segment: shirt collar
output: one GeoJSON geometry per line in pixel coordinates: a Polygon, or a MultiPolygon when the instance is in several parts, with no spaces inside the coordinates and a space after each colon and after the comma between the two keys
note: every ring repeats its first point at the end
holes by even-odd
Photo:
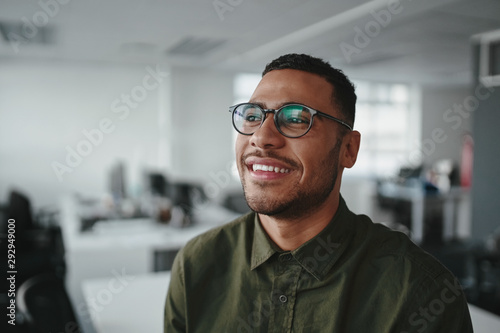
{"type": "Polygon", "coordinates": [[[269,237],[265,231],[262,227],[257,213],[255,213],[254,224],[254,234],[252,247],[251,262],[251,271],[266,261],[275,253],[279,251],[279,249],[269,237]]]}
{"type": "MultiPolygon", "coordinates": [[[[336,213],[330,223],[316,236],[291,252],[295,260],[308,272],[318,280],[322,280],[341,256],[348,244],[354,233],[352,222],[348,220],[351,213],[347,207],[342,197],[340,197],[339,206],[336,213]]],[[[254,233],[251,258],[251,268],[252,270],[264,263],[275,253],[280,252],[280,250],[270,239],[261,225],[257,214],[255,214],[254,225],[254,233]]]]}

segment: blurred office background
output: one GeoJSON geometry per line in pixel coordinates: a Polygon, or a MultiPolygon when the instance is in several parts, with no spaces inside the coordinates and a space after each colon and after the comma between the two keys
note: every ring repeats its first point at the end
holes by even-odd
{"type": "MultiPolygon", "coordinates": [[[[345,172],[342,193],[352,211],[370,215],[375,220],[405,233],[445,263],[459,278],[473,307],[478,332],[490,332],[487,327],[500,316],[500,133],[500,2],[493,0],[399,1],[197,0],[97,1],[63,0],[17,1],[4,0],[0,4],[0,190],[2,249],[6,254],[8,218],[16,220],[17,318],[20,333],[36,327],[79,327],[85,332],[126,331],[112,315],[134,281],[166,275],[176,252],[188,239],[247,210],[234,166],[234,133],[227,107],[249,98],[266,63],[284,53],[306,53],[323,58],[346,73],[357,84],[358,102],[356,128],[363,134],[358,164],[345,172]],[[61,312],[52,323],[42,309],[49,307],[61,312]]],[[[161,318],[161,305],[148,311],[161,318]]],[[[2,288],[2,308],[10,300],[2,288]]]]}

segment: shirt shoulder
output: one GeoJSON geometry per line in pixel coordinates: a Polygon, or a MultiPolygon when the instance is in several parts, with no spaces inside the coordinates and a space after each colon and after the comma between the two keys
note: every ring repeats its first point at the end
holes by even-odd
{"type": "Polygon", "coordinates": [[[361,239],[362,246],[373,259],[385,260],[387,262],[393,261],[397,266],[394,268],[400,268],[404,267],[418,271],[420,275],[425,275],[430,278],[434,278],[444,273],[449,273],[448,269],[440,263],[437,259],[414,243],[410,239],[407,235],[401,232],[393,230],[379,223],[374,223],[369,217],[362,215],[355,215],[357,227],[355,239],[359,242],[361,239]],[[406,263],[405,267],[400,265],[406,263]]]}
{"type": "Polygon", "coordinates": [[[356,214],[353,218],[356,225],[356,229],[353,246],[360,248],[359,259],[369,270],[368,274],[373,282],[372,292],[390,300],[390,304],[399,304],[398,317],[396,326],[403,332],[471,332],[470,316],[468,311],[466,297],[458,280],[441,262],[411,241],[404,233],[392,230],[381,224],[373,223],[368,217],[356,214]]]}
{"type": "Polygon", "coordinates": [[[245,243],[250,243],[253,232],[253,226],[255,213],[251,212],[226,224],[209,230],[193,238],[182,248],[180,253],[184,260],[193,261],[204,260],[207,258],[216,258],[226,254],[230,251],[235,251],[237,247],[245,246],[245,243]]]}

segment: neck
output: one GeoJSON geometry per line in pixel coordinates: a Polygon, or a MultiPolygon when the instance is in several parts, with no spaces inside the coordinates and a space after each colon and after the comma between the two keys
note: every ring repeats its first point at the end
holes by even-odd
{"type": "Polygon", "coordinates": [[[294,250],[321,232],[330,222],[337,211],[339,205],[340,197],[339,192],[333,193],[315,212],[306,216],[302,216],[292,220],[288,219],[284,220],[278,217],[259,214],[259,216],[262,226],[273,242],[283,250],[290,251],[294,250]]]}

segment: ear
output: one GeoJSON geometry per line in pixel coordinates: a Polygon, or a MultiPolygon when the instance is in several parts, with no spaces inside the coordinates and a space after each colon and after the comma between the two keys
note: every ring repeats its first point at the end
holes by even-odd
{"type": "Polygon", "coordinates": [[[348,133],[344,136],[343,143],[343,147],[340,158],[340,163],[342,167],[347,168],[351,168],[355,164],[357,157],[360,145],[361,135],[358,131],[353,130],[348,133]]]}

